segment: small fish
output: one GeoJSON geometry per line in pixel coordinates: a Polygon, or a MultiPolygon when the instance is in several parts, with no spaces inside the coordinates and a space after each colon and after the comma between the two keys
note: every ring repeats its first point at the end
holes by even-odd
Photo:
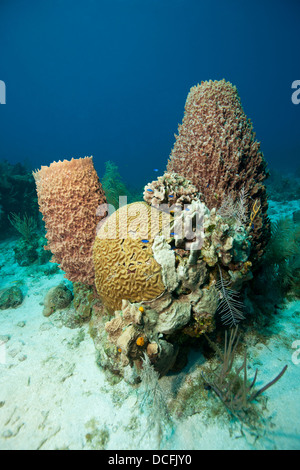
{"type": "Polygon", "coordinates": [[[148,243],[149,241],[150,240],[144,239],[140,240],[144,243],[148,243]]]}
{"type": "Polygon", "coordinates": [[[253,230],[254,228],[254,224],[253,222],[251,227],[252,227],[253,230]]]}
{"type": "Polygon", "coordinates": [[[175,236],[177,234],[175,232],[171,232],[170,234],[171,236],[175,236]]]}
{"type": "Polygon", "coordinates": [[[188,208],[186,208],[186,211],[190,211],[190,209],[188,208]]]}
{"type": "Polygon", "coordinates": [[[169,198],[173,198],[174,196],[173,195],[169,195],[169,198]]]}
{"type": "Polygon", "coordinates": [[[207,189],[209,187],[210,183],[208,183],[206,187],[207,189]]]}
{"type": "Polygon", "coordinates": [[[153,171],[158,172],[159,170],[158,169],[154,169],[153,171]]]}
{"type": "Polygon", "coordinates": [[[148,192],[152,193],[155,192],[151,189],[147,189],[148,192]]]}

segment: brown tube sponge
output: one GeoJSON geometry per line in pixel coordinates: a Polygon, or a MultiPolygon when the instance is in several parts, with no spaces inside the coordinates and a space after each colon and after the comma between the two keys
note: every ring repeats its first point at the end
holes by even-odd
{"type": "Polygon", "coordinates": [[[106,203],[106,199],[100,182],[93,165],[92,157],[83,158],[54,162],[48,167],[43,165],[40,170],[33,173],[36,183],[39,205],[46,227],[48,244],[45,248],[53,253],[52,261],[60,264],[60,268],[65,272],[68,279],[73,282],[80,282],[90,285],[94,285],[94,270],[92,256],[92,249],[96,234],[96,226],[102,218],[95,213],[100,204],[106,203]]]}
{"type": "Polygon", "coordinates": [[[252,124],[245,114],[236,87],[224,80],[218,81],[207,81],[192,87],[186,101],[184,117],[168,162],[167,171],[178,173],[191,181],[201,193],[201,198],[210,210],[214,207],[219,208],[222,202],[229,194],[233,199],[237,199],[243,187],[248,197],[248,217],[256,199],[261,209],[251,225],[252,245],[252,258],[256,259],[260,257],[270,236],[270,225],[267,216],[267,205],[266,189],[263,183],[268,174],[266,170],[266,163],[260,148],[260,144],[255,138],[252,124]]]}

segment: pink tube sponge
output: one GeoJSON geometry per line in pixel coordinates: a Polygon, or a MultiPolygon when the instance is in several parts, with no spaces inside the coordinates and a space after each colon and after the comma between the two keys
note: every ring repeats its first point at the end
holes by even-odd
{"type": "Polygon", "coordinates": [[[92,249],[96,234],[96,227],[102,217],[95,213],[100,204],[106,203],[105,195],[94,167],[92,157],[83,158],[53,162],[49,167],[43,166],[33,174],[35,179],[37,190],[39,207],[45,221],[48,244],[45,248],[51,250],[53,256],[52,261],[60,264],[60,268],[65,272],[67,278],[73,282],[77,281],[90,285],[94,285],[94,270],[92,256],[92,249]]]}

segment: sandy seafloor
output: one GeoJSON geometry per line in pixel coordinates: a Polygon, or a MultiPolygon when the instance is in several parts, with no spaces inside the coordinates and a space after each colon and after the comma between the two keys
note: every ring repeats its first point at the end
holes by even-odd
{"type": "MultiPolygon", "coordinates": [[[[267,342],[256,340],[248,347],[249,357],[249,377],[253,377],[255,369],[259,369],[258,386],[262,386],[275,377],[284,365],[288,363],[288,370],[280,381],[264,393],[265,403],[263,414],[265,425],[257,434],[241,428],[239,423],[231,419],[226,411],[213,416],[210,410],[212,397],[208,398],[207,404],[194,415],[182,417],[174,416],[172,425],[166,425],[160,441],[145,411],[140,408],[137,388],[122,382],[111,386],[95,360],[95,347],[88,331],[88,325],[73,330],[64,326],[61,319],[64,312],[57,312],[46,319],[42,314],[44,296],[49,289],[63,281],[68,283],[61,272],[47,277],[43,272],[44,266],[19,267],[13,258],[13,241],[5,241],[0,244],[1,269],[0,276],[0,289],[19,283],[25,295],[23,303],[16,309],[0,310],[0,424],[0,450],[25,449],[109,449],[113,450],[156,449],[182,450],[207,449],[300,449],[300,356],[292,346],[298,339],[300,351],[300,301],[286,302],[285,308],[277,312],[274,331],[267,342]]],[[[160,383],[167,396],[172,398],[172,390],[187,378],[186,372],[192,377],[197,365],[204,361],[197,352],[191,351],[189,365],[182,372],[162,378],[160,383]]],[[[277,203],[270,201],[269,215],[273,219],[291,214],[300,207],[300,201],[277,203]]]]}

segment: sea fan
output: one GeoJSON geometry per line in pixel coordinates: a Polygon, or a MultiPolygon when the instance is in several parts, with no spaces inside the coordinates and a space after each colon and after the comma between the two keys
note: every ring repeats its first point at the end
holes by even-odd
{"type": "Polygon", "coordinates": [[[243,303],[237,299],[239,295],[237,291],[230,289],[230,281],[224,281],[220,266],[218,266],[219,270],[220,278],[216,285],[220,295],[220,301],[217,312],[221,314],[221,319],[224,324],[230,327],[236,326],[239,322],[245,318],[242,313],[243,303]]]}

